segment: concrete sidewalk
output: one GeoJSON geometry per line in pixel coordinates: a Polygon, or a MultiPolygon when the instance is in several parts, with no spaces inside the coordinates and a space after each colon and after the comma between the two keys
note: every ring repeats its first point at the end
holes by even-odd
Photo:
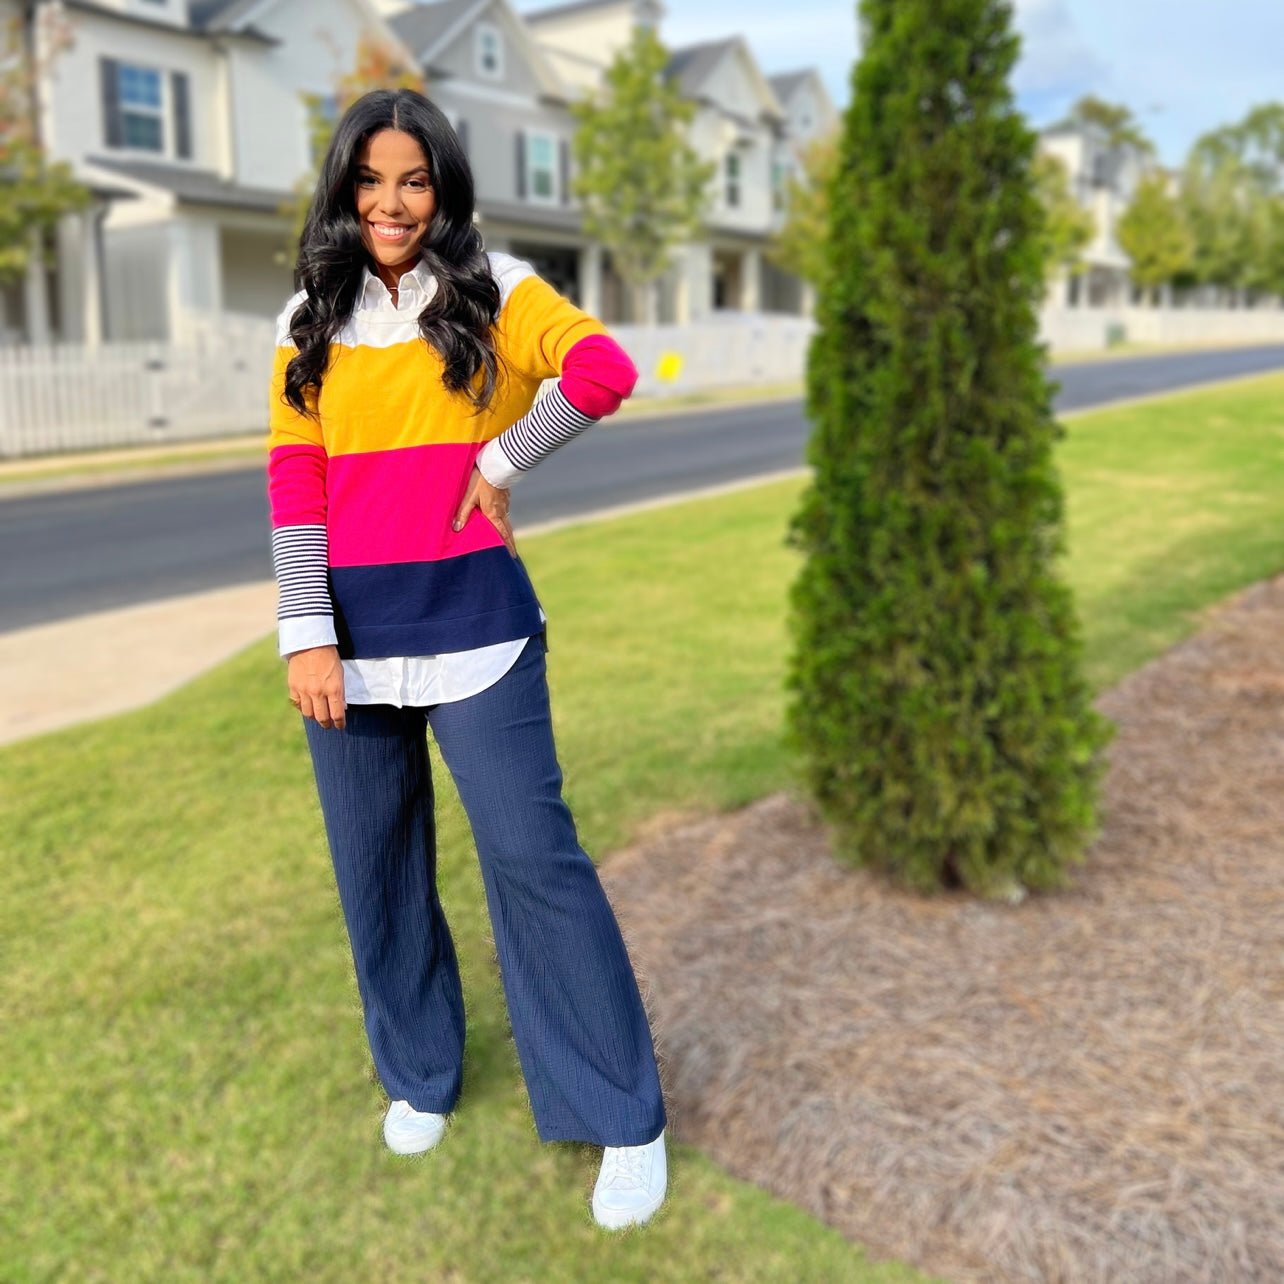
{"type": "Polygon", "coordinates": [[[275,629],[276,587],[271,581],[222,589],[86,615],[0,635],[0,673],[4,674],[8,697],[0,716],[0,744],[126,711],[153,702],[275,629]]]}

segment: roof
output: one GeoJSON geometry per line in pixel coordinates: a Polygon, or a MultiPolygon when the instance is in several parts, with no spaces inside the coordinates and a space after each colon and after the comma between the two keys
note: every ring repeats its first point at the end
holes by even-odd
{"type": "Polygon", "coordinates": [[[810,67],[793,72],[776,74],[768,77],[768,81],[778,98],[783,102],[789,99],[793,94],[806,80],[812,78],[817,74],[810,67]]]}
{"type": "Polygon", "coordinates": [[[234,208],[276,212],[295,195],[290,191],[252,187],[230,182],[214,172],[173,165],[90,156],[86,162],[98,169],[119,175],[129,180],[168,191],[178,200],[186,203],[219,205],[234,208]]]}
{"type": "Polygon", "coordinates": [[[512,203],[478,198],[477,210],[481,217],[484,236],[488,223],[512,223],[522,227],[538,226],[572,232],[582,231],[583,216],[581,211],[573,206],[545,206],[529,203],[512,203]]]}
{"type": "Polygon", "coordinates": [[[753,84],[763,116],[779,119],[782,114],[782,108],[771,85],[763,75],[751,50],[742,36],[737,35],[721,39],[697,44],[672,51],[667,70],[668,77],[676,82],[681,93],[686,97],[699,100],[708,98],[702,91],[706,81],[724,57],[732,53],[738,54],[753,84]]]}
{"type": "Polygon", "coordinates": [[[193,25],[206,30],[225,30],[234,26],[238,19],[256,7],[258,0],[190,0],[189,11],[193,25]]]}
{"type": "Polygon", "coordinates": [[[417,4],[388,20],[388,24],[405,43],[419,56],[429,49],[472,9],[478,7],[478,0],[434,0],[433,3],[417,4]]]}
{"type": "Polygon", "coordinates": [[[695,96],[704,81],[724,55],[737,45],[739,38],[735,36],[688,46],[672,51],[667,70],[670,77],[677,80],[684,93],[695,96]]]}
{"type": "Polygon", "coordinates": [[[567,15],[604,8],[617,7],[628,0],[567,0],[569,1],[522,13],[522,19],[529,23],[538,23],[543,20],[557,18],[567,15]]]}
{"type": "MultiPolygon", "coordinates": [[[[193,0],[191,7],[191,25],[178,25],[142,14],[123,10],[90,0],[62,0],[67,7],[82,12],[180,36],[202,38],[225,29],[219,25],[210,25],[197,19],[198,11],[231,10],[236,5],[244,4],[246,0],[193,0]]],[[[252,26],[245,26],[233,31],[229,27],[226,34],[233,34],[275,45],[277,40],[252,26]]]]}

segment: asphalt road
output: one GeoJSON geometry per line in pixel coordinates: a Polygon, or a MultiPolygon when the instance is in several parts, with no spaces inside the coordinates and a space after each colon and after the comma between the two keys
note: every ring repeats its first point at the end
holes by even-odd
{"type": "MultiPolygon", "coordinates": [[[[263,473],[257,468],[0,499],[0,632],[102,610],[270,577],[263,473]]],[[[513,490],[513,508],[519,530],[521,525],[751,477],[802,465],[807,429],[800,401],[789,401],[646,419],[626,419],[596,430],[549,459],[513,490]]],[[[1236,376],[1284,368],[1284,345],[1080,363],[1058,367],[1058,409],[1070,410],[1236,376]]]]}

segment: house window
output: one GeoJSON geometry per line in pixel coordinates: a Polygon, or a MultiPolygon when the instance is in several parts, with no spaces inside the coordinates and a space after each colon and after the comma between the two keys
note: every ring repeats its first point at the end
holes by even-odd
{"type": "Polygon", "coordinates": [[[738,208],[741,201],[741,174],[742,164],[739,152],[732,151],[725,157],[725,200],[728,208],[738,208]]]}
{"type": "Polygon", "coordinates": [[[118,87],[122,141],[125,147],[158,152],[164,152],[164,132],[163,79],[161,73],[152,69],[121,63],[118,67],[118,87]]]}
{"type": "Polygon", "coordinates": [[[779,161],[773,163],[772,172],[772,186],[773,208],[778,211],[782,210],[786,207],[787,185],[790,170],[786,163],[779,161]]]}
{"type": "Polygon", "coordinates": [[[527,191],[531,200],[546,203],[557,201],[557,149],[555,137],[548,134],[531,132],[527,136],[526,152],[527,168],[527,191]]]}
{"type": "Polygon", "coordinates": [[[504,73],[503,42],[500,30],[491,24],[481,23],[475,28],[475,66],[478,74],[489,79],[501,79],[504,73]]]}

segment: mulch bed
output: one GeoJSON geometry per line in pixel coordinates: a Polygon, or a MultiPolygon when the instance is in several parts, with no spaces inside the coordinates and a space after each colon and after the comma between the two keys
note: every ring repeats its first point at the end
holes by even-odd
{"type": "Polygon", "coordinates": [[[651,1009],[675,1136],[699,1146],[727,1169],[809,1209],[879,1256],[898,1257],[951,1281],[1182,1282],[1284,1281],[1284,577],[1256,587],[1219,613],[1202,633],[1126,680],[1098,703],[1119,725],[1105,789],[1105,830],[1068,891],[1032,896],[1019,905],[979,902],[957,892],[926,900],[834,863],[822,828],[802,804],[778,795],[732,815],[679,823],[612,857],[602,870],[651,1009]]]}

